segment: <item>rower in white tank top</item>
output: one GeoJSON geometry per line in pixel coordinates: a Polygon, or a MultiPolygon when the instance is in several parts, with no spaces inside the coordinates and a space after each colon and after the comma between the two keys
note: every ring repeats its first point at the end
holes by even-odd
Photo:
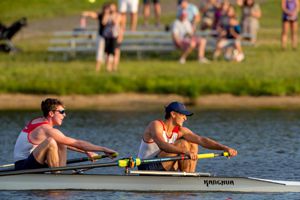
{"type": "Polygon", "coordinates": [[[27,159],[29,156],[37,146],[39,144],[34,144],[30,139],[30,135],[34,129],[35,129],[40,126],[46,124],[48,124],[48,121],[45,121],[33,124],[32,121],[36,120],[35,119],[31,121],[27,124],[27,125],[21,132],[18,137],[14,148],[14,162],[16,162],[22,160],[27,159]]]}
{"type": "MultiPolygon", "coordinates": [[[[144,138],[142,138],[141,144],[139,149],[138,158],[145,159],[150,159],[156,157],[161,151],[157,144],[153,141],[149,142],[144,141],[144,138]]],[[[169,137],[167,134],[164,124],[160,119],[159,121],[163,127],[163,137],[166,143],[174,144],[178,137],[179,126],[176,126],[172,131],[171,135],[169,137]]]]}

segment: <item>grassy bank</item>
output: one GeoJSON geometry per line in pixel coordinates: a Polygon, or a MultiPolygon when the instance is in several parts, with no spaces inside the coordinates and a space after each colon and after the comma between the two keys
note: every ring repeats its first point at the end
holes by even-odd
{"type": "MultiPolygon", "coordinates": [[[[298,95],[300,91],[299,51],[281,51],[279,42],[280,30],[280,7],[272,1],[268,1],[262,4],[264,16],[261,23],[258,46],[245,48],[246,60],[241,63],[231,63],[224,61],[215,61],[208,65],[199,64],[192,57],[185,66],[178,64],[177,59],[178,54],[156,55],[149,56],[141,61],[129,55],[122,56],[119,73],[110,73],[103,72],[97,75],[94,70],[94,59],[92,55],[66,62],[62,61],[49,61],[49,56],[46,52],[49,38],[40,36],[35,38],[17,41],[19,45],[25,52],[12,56],[0,54],[0,93],[11,93],[58,94],[96,94],[129,92],[152,93],[173,93],[193,97],[205,94],[231,93],[237,95],[298,95]]],[[[77,12],[78,7],[73,9],[71,3],[65,3],[70,6],[68,13],[77,12]]]]}
{"type": "Polygon", "coordinates": [[[106,0],[98,0],[94,3],[91,3],[87,0],[74,0],[70,1],[56,0],[42,0],[44,1],[36,0],[2,0],[0,3],[0,11],[1,13],[0,20],[7,23],[11,22],[21,17],[25,16],[31,20],[46,19],[56,17],[60,17],[77,14],[84,10],[89,9],[94,10],[100,8],[100,5],[106,0]]]}

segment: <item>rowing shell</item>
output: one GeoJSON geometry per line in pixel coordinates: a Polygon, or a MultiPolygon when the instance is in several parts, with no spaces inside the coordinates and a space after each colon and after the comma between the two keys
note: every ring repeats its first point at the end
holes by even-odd
{"type": "Polygon", "coordinates": [[[246,177],[226,177],[208,176],[197,173],[175,173],[171,174],[153,173],[146,176],[136,175],[133,170],[132,174],[124,175],[80,174],[26,174],[6,176],[0,176],[0,190],[95,190],[118,191],[156,192],[245,192],[249,193],[254,192],[300,192],[300,182],[292,181],[279,181],[246,177]]]}

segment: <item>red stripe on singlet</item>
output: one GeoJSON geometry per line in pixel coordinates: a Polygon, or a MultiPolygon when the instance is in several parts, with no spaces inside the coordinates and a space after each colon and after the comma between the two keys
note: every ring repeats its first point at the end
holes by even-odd
{"type": "Polygon", "coordinates": [[[33,120],[31,120],[28,124],[22,131],[26,133],[27,133],[27,137],[28,141],[32,144],[34,144],[29,137],[33,130],[42,125],[47,124],[48,124],[48,121],[41,122],[34,124],[32,124],[32,121],[35,120],[34,118],[33,120]]]}
{"type": "MultiPolygon", "coordinates": [[[[166,132],[166,136],[169,138],[167,139],[171,139],[173,135],[173,133],[177,133],[177,135],[180,127],[179,126],[175,126],[172,131],[171,135],[169,137],[167,133],[166,132]]],[[[162,125],[163,126],[163,130],[166,131],[165,126],[162,120],[158,120],[162,125]]]]}

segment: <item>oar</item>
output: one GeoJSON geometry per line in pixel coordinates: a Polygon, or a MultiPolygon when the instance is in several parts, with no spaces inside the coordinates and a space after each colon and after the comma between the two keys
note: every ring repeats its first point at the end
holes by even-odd
{"type": "MultiPolygon", "coordinates": [[[[190,159],[188,155],[184,155],[182,156],[168,157],[151,159],[129,158],[121,159],[115,162],[101,163],[90,164],[82,165],[77,165],[62,167],[45,168],[33,169],[21,170],[6,172],[0,173],[0,176],[12,175],[27,174],[40,173],[49,172],[62,171],[71,170],[84,169],[88,169],[106,167],[111,167],[115,166],[124,167],[131,167],[138,166],[145,163],[158,162],[163,162],[179,160],[185,160],[190,159]]],[[[198,159],[213,158],[221,156],[229,157],[229,153],[226,152],[218,154],[216,153],[198,154],[198,159]]]]}
{"type": "MultiPolygon", "coordinates": [[[[148,159],[138,159],[140,158],[135,159],[135,166],[140,166],[138,165],[145,164],[155,162],[165,162],[170,161],[183,160],[187,160],[191,158],[187,155],[181,155],[183,156],[167,157],[160,158],[148,159]]],[[[229,157],[229,153],[228,152],[225,152],[221,153],[209,153],[199,154],[197,155],[198,159],[203,159],[219,157],[223,156],[224,157],[229,157]]]]}
{"type": "MultiPolygon", "coordinates": [[[[100,159],[109,157],[109,155],[108,154],[105,154],[101,155],[93,156],[93,158],[92,159],[88,157],[76,158],[67,160],[67,164],[70,164],[82,162],[94,160],[98,160],[100,159]]],[[[116,158],[118,155],[117,151],[116,153],[112,154],[111,156],[114,158],[116,158]]]]}
{"type": "MultiPolygon", "coordinates": [[[[108,156],[110,155],[105,154],[101,155],[93,156],[93,158],[92,159],[88,157],[84,157],[71,159],[67,160],[67,164],[70,164],[82,162],[94,160],[98,160],[100,159],[110,157],[108,156]]],[[[4,168],[8,168],[8,169],[0,170],[0,172],[13,171],[14,169],[14,164],[7,164],[5,165],[1,165],[0,168],[4,168]],[[10,168],[7,167],[12,167],[10,168]]],[[[118,155],[117,151],[116,153],[112,154],[111,156],[114,158],[116,158],[118,155]]]]}
{"type": "Polygon", "coordinates": [[[45,168],[31,169],[21,170],[11,171],[0,173],[0,176],[11,175],[28,174],[41,173],[48,172],[65,171],[69,170],[86,169],[90,169],[94,168],[107,167],[118,166],[118,162],[110,162],[108,163],[100,163],[81,165],[76,165],[61,167],[45,168]]]}
{"type": "Polygon", "coordinates": [[[14,167],[14,165],[15,164],[12,163],[8,164],[0,165],[0,168],[3,168],[14,167]]]}

